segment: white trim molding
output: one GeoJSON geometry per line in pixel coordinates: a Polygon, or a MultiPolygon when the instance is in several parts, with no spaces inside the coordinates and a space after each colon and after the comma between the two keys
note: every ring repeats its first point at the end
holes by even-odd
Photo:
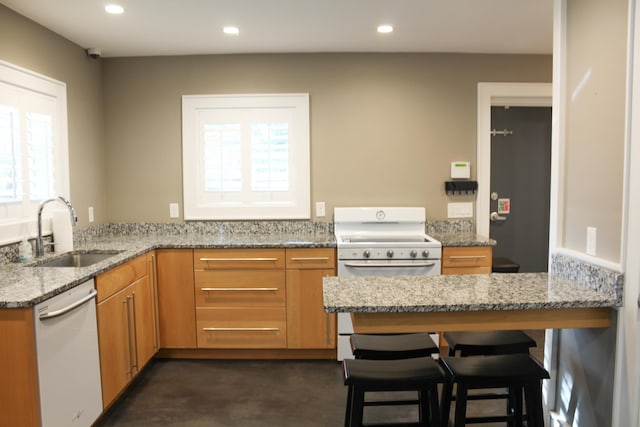
{"type": "Polygon", "coordinates": [[[478,191],[476,206],[476,229],[478,234],[489,236],[489,204],[491,160],[491,106],[552,106],[552,83],[478,83],[477,112],[477,169],[478,191]]]}

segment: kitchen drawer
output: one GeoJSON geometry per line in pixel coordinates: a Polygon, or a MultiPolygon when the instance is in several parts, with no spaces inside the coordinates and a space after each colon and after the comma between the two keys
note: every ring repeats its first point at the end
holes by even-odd
{"type": "Polygon", "coordinates": [[[489,267],[489,273],[492,260],[492,248],[489,246],[481,246],[479,247],[448,247],[443,249],[442,262],[443,268],[480,267],[489,267]]]}
{"type": "Polygon", "coordinates": [[[286,301],[285,290],[285,270],[269,270],[265,271],[255,270],[195,270],[195,294],[197,307],[264,306],[284,306],[286,301]]]}
{"type": "Polygon", "coordinates": [[[266,307],[264,308],[200,308],[196,309],[197,338],[198,348],[232,348],[236,349],[247,348],[286,348],[286,308],[266,307]]]}
{"type": "Polygon", "coordinates": [[[317,248],[303,248],[299,249],[286,249],[286,269],[331,269],[335,268],[336,258],[335,249],[317,248]]]}
{"type": "Polygon", "coordinates": [[[97,302],[101,302],[147,274],[147,267],[148,267],[146,255],[142,255],[138,257],[97,276],[96,275],[97,302]]]}
{"type": "Polygon", "coordinates": [[[194,266],[196,270],[244,269],[285,269],[285,249],[209,249],[207,250],[194,250],[194,266]]]}

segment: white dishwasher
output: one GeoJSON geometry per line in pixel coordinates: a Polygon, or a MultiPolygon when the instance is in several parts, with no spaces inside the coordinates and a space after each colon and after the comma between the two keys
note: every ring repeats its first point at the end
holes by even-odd
{"type": "Polygon", "coordinates": [[[96,292],[93,279],[77,286],[39,304],[35,307],[34,316],[42,427],[72,426],[77,427],[90,427],[102,411],[102,402],[95,297],[96,292]]]}

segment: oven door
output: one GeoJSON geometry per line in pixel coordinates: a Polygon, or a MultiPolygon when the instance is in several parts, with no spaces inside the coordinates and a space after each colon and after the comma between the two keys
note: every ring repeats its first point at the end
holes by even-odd
{"type": "MultiPolygon", "coordinates": [[[[441,269],[441,259],[434,259],[432,260],[338,260],[338,276],[343,277],[372,276],[432,275],[440,275],[441,269]]],[[[337,358],[339,361],[353,357],[350,345],[350,335],[354,333],[351,317],[350,313],[338,313],[338,331],[337,358]]]]}

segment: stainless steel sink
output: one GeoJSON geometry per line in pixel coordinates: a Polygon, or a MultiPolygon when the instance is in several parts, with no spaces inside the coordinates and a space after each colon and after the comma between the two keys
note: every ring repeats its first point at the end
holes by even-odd
{"type": "Polygon", "coordinates": [[[95,251],[75,251],[63,254],[53,258],[41,261],[37,261],[32,265],[35,267],[84,267],[92,265],[107,259],[122,252],[122,251],[97,250],[95,251]]]}

